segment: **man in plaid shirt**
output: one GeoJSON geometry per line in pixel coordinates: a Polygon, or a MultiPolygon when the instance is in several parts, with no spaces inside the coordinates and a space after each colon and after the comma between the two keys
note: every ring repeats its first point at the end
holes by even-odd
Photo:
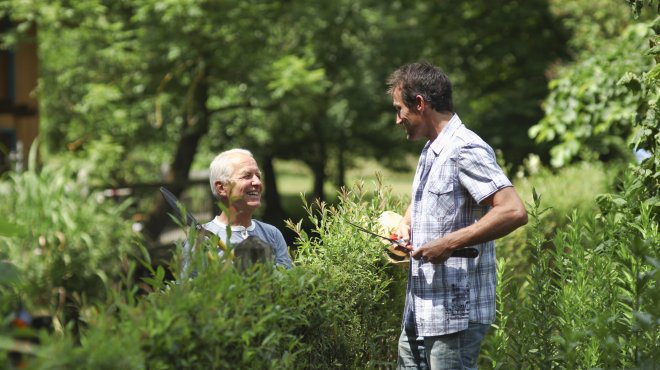
{"type": "Polygon", "coordinates": [[[453,110],[452,87],[448,77],[436,67],[426,63],[415,63],[402,66],[390,76],[388,83],[394,106],[397,111],[396,124],[405,127],[408,140],[428,139],[419,160],[412,188],[412,200],[399,227],[399,235],[408,240],[407,248],[411,253],[407,293],[402,332],[399,341],[399,369],[476,369],[480,344],[495,316],[496,261],[493,240],[502,236],[527,223],[527,212],[517,193],[497,163],[493,149],[473,132],[466,128],[453,110]],[[468,246],[478,249],[480,255],[476,258],[451,257],[452,251],[468,246]]]}

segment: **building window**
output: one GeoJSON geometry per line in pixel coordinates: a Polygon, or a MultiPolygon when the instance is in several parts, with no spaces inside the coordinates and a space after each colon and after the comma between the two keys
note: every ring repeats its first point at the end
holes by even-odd
{"type": "Polygon", "coordinates": [[[7,128],[0,128],[0,173],[3,173],[13,168],[12,163],[16,161],[17,156],[16,137],[15,130],[7,128]]]}

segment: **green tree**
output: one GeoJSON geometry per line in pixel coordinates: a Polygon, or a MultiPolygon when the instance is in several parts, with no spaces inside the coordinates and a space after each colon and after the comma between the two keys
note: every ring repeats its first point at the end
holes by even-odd
{"type": "MultiPolygon", "coordinates": [[[[256,2],[139,1],[107,3],[95,0],[72,3],[65,2],[11,2],[10,14],[17,18],[30,19],[39,25],[42,77],[40,87],[47,147],[52,154],[68,150],[85,157],[102,147],[109,156],[96,155],[98,162],[92,164],[98,184],[160,181],[160,162],[171,162],[165,180],[174,183],[171,190],[179,195],[198,151],[211,152],[239,145],[255,148],[269,170],[273,158],[304,158],[315,174],[315,195],[322,198],[322,186],[326,179],[327,158],[338,153],[339,173],[345,168],[345,152],[352,147],[362,148],[361,154],[393,158],[402,152],[379,118],[382,111],[386,56],[372,63],[388,46],[382,42],[382,35],[396,26],[394,19],[382,17],[388,8],[375,2],[354,3],[256,2]],[[381,70],[372,68],[380,62],[381,70]]],[[[166,206],[160,201],[151,213],[146,227],[155,236],[166,215],[166,206]]],[[[274,185],[272,172],[267,178],[274,185]]]]}
{"type": "Polygon", "coordinates": [[[455,1],[427,2],[422,8],[419,22],[428,29],[424,51],[419,55],[441,65],[454,80],[456,109],[466,125],[477,132],[496,149],[502,149],[506,161],[520,165],[529,152],[544,154],[544,149],[537,146],[527,136],[527,129],[544,115],[538,103],[547,95],[547,78],[545,74],[552,63],[567,57],[565,47],[568,37],[566,30],[551,12],[547,0],[519,1],[500,1],[455,1]]]}
{"type": "Polygon", "coordinates": [[[647,26],[635,22],[624,1],[616,2],[607,1],[579,2],[552,0],[552,10],[570,33],[569,47],[570,59],[558,64],[549,71],[552,78],[549,85],[550,92],[543,103],[545,116],[528,131],[538,144],[551,145],[551,163],[558,168],[575,159],[597,159],[606,160],[631,157],[627,145],[634,134],[632,123],[637,111],[643,104],[639,91],[631,90],[623,85],[627,73],[640,73],[650,67],[653,58],[643,55],[650,33],[647,26]]]}
{"type": "Polygon", "coordinates": [[[385,16],[395,8],[388,4],[372,1],[340,1],[331,3],[321,3],[312,8],[306,2],[290,13],[284,23],[290,30],[286,35],[291,50],[273,64],[268,86],[270,97],[278,108],[274,118],[275,123],[271,135],[280,138],[274,142],[277,156],[281,158],[301,158],[311,169],[315,177],[313,193],[315,197],[323,199],[323,186],[329,173],[335,173],[335,183],[339,186],[344,185],[344,170],[351,165],[350,158],[357,156],[382,158],[393,163],[400,159],[406,147],[391,131],[393,118],[383,116],[383,111],[390,112],[389,102],[384,93],[386,76],[398,63],[406,59],[406,53],[394,54],[391,45],[394,41],[396,22],[385,16]],[[336,163],[336,170],[329,169],[329,163],[336,163]]]}
{"type": "Polygon", "coordinates": [[[632,123],[639,108],[644,102],[640,93],[629,89],[621,82],[625,80],[626,73],[640,73],[650,67],[653,62],[652,57],[643,55],[650,33],[646,24],[630,25],[617,39],[594,41],[599,44],[598,52],[584,55],[574,63],[558,69],[558,76],[550,84],[551,92],[544,104],[546,116],[528,132],[538,142],[553,142],[551,152],[553,166],[560,167],[577,158],[589,160],[596,159],[626,158],[630,156],[627,145],[634,136],[632,123]]]}
{"type": "MultiPolygon", "coordinates": [[[[176,195],[181,194],[193,166],[205,167],[212,154],[229,147],[246,146],[258,155],[266,173],[266,215],[281,214],[272,164],[275,158],[302,158],[315,176],[313,196],[323,198],[323,185],[330,178],[341,187],[353,157],[373,157],[394,168],[404,167],[405,153],[418,152],[420,143],[406,143],[401,132],[394,129],[390,99],[384,94],[386,76],[401,64],[427,58],[446,68],[457,86],[457,107],[468,123],[497,148],[503,147],[513,161],[524,157],[531,148],[522,135],[540,113],[537,106],[545,91],[544,71],[551,59],[561,54],[562,36],[543,1],[494,4],[484,1],[404,4],[371,0],[326,2],[322,1],[230,1],[150,0],[106,2],[101,0],[45,1],[9,1],[6,9],[13,17],[38,23],[41,71],[39,97],[42,103],[43,130],[49,153],[57,154],[68,151],[81,158],[94,158],[86,164],[98,185],[167,180],[176,195]],[[169,171],[161,176],[161,164],[167,162],[169,171]]],[[[145,229],[154,237],[166,223],[168,207],[157,196],[145,229]]]]}
{"type": "MultiPolygon", "coordinates": [[[[252,109],[259,102],[249,96],[248,86],[255,75],[280,53],[281,45],[269,41],[271,28],[287,10],[287,3],[174,1],[165,3],[157,1],[121,2],[107,3],[92,0],[83,2],[13,3],[12,16],[34,20],[39,26],[41,38],[42,83],[40,89],[46,120],[44,126],[52,152],[62,151],[66,143],[69,150],[83,150],[104,137],[118,145],[119,154],[103,168],[110,176],[100,175],[99,183],[123,183],[141,180],[160,180],[159,165],[164,159],[171,163],[164,180],[174,184],[171,189],[176,195],[182,191],[202,139],[213,125],[229,126],[233,117],[225,113],[233,108],[252,109]],[[140,168],[139,163],[147,164],[139,174],[134,172],[140,168]],[[62,101],[71,103],[62,106],[62,101]]],[[[156,236],[167,220],[167,205],[157,197],[156,204],[145,224],[149,235],[156,236]]]]}

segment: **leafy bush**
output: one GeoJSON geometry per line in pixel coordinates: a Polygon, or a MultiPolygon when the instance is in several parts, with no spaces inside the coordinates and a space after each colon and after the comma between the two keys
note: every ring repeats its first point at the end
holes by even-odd
{"type": "MultiPolygon", "coordinates": [[[[542,196],[543,204],[548,205],[544,212],[538,215],[540,231],[544,239],[552,239],[557,231],[563,229],[571,223],[569,216],[575,213],[580,216],[593,215],[598,206],[596,200],[597,195],[608,193],[614,190],[617,176],[623,169],[617,166],[607,166],[599,162],[579,162],[560,169],[553,170],[540,166],[532,166],[525,171],[529,174],[524,177],[520,175],[514,179],[514,185],[524,203],[529,205],[534,204],[534,190],[542,196]]],[[[518,229],[496,242],[498,256],[506,258],[508,266],[520,276],[526,275],[530,271],[533,243],[530,243],[531,233],[535,232],[531,226],[518,229]]]]}
{"type": "MultiPolygon", "coordinates": [[[[126,283],[127,291],[117,291],[112,305],[87,308],[87,324],[78,337],[65,330],[60,334],[42,335],[42,344],[30,366],[39,369],[99,368],[152,369],[183,368],[368,368],[392,366],[396,360],[396,346],[405,287],[405,269],[387,263],[380,242],[352,228],[347,221],[375,229],[375,219],[384,210],[403,210],[403,206],[380,186],[374,194],[365,194],[362,183],[340,193],[336,207],[320,203],[306,206],[312,231],[303,231],[298,222],[289,224],[299,235],[294,269],[282,270],[259,265],[241,274],[228,258],[206,253],[197,278],[166,281],[164,267],[155,268],[152,278],[144,279],[152,293],[142,296],[135,295],[135,288],[126,283]]],[[[657,247],[660,238],[651,205],[637,206],[650,194],[648,188],[631,186],[639,178],[627,177],[623,182],[624,193],[599,197],[602,212],[596,217],[572,212],[565,225],[553,234],[547,234],[540,197],[534,191],[529,209],[532,222],[527,231],[526,250],[532,255],[529,274],[520,274],[510,256],[499,257],[498,320],[483,346],[482,366],[489,368],[612,368],[641,366],[654,363],[660,336],[658,329],[657,247]]],[[[212,240],[202,250],[215,250],[212,240]]]]}
{"type": "Polygon", "coordinates": [[[484,360],[488,361],[488,367],[501,368],[616,368],[643,367],[656,363],[660,336],[658,328],[657,245],[660,245],[660,234],[646,207],[642,206],[641,217],[628,218],[618,211],[614,214],[584,217],[572,214],[566,227],[558,231],[550,241],[546,238],[542,228],[540,198],[536,196],[529,210],[532,220],[528,248],[532,256],[531,271],[522,276],[502,257],[499,262],[500,285],[498,289],[500,304],[494,332],[484,344],[484,360]]]}
{"type": "MultiPolygon", "coordinates": [[[[393,364],[396,359],[396,339],[399,333],[405,275],[405,269],[387,263],[381,243],[349,227],[346,221],[362,222],[369,228],[382,210],[399,208],[381,187],[373,196],[365,196],[360,185],[349,191],[344,191],[336,208],[320,203],[307,208],[310,220],[315,226],[313,232],[304,232],[291,222],[292,227],[299,232],[298,253],[293,270],[284,270],[258,265],[242,273],[232,264],[230,254],[220,258],[214,253],[205,254],[196,267],[200,272],[195,278],[169,282],[164,280],[165,272],[162,267],[155,269],[153,277],[146,279],[154,292],[138,299],[125,299],[118,296],[114,304],[89,316],[90,327],[82,332],[79,345],[72,338],[46,337],[38,358],[33,361],[34,368],[113,368],[112,357],[123,348],[128,348],[125,356],[121,356],[122,368],[130,369],[209,368],[370,368],[393,364]]],[[[215,250],[211,240],[199,250],[215,250]]]]}
{"type": "Polygon", "coordinates": [[[56,327],[64,325],[71,319],[76,319],[78,309],[84,305],[103,302],[106,298],[106,286],[118,280],[121,272],[121,258],[131,249],[134,236],[130,223],[123,219],[122,212],[126,205],[105,202],[75,179],[76,173],[68,166],[56,168],[48,167],[38,171],[33,167],[30,171],[10,174],[0,184],[0,191],[3,201],[0,205],[0,211],[14,227],[15,231],[7,235],[0,235],[0,259],[9,261],[18,268],[20,280],[12,291],[4,290],[2,302],[12,302],[2,309],[17,308],[20,300],[30,312],[42,312],[53,317],[56,327]]]}
{"type": "MultiPolygon", "coordinates": [[[[323,363],[351,364],[358,368],[367,365],[373,366],[382,361],[393,363],[396,359],[396,342],[399,334],[400,320],[405,294],[406,271],[399,266],[387,263],[383,252],[384,248],[381,242],[349,225],[348,221],[359,224],[371,230],[377,230],[376,221],[383,211],[388,210],[403,212],[405,208],[398,199],[391,199],[391,189],[381,186],[381,178],[377,177],[376,191],[370,196],[366,196],[363,182],[357,182],[351,190],[344,189],[340,192],[338,206],[328,207],[322,203],[315,206],[306,205],[313,230],[311,234],[300,230],[300,224],[291,226],[298,232],[298,260],[301,266],[308,266],[328,271],[337,290],[333,299],[354,314],[347,316],[341,346],[333,351],[331,358],[325,358],[323,363]]],[[[333,346],[332,342],[322,341],[314,347],[333,346]]]]}
{"type": "MultiPolygon", "coordinates": [[[[628,87],[638,90],[641,101],[634,124],[638,134],[633,144],[649,151],[650,157],[640,163],[629,165],[622,177],[618,192],[598,196],[599,211],[583,217],[573,211],[565,228],[559,229],[551,241],[546,238],[540,219],[542,212],[540,199],[536,194],[529,211],[533,219],[528,248],[533,252],[531,273],[518,279],[506,260],[502,259],[498,270],[502,283],[498,289],[502,296],[517,299],[501,302],[495,331],[484,345],[488,365],[498,368],[655,368],[660,360],[660,299],[658,246],[660,242],[660,160],[657,154],[660,146],[660,127],[656,124],[659,114],[660,66],[656,64],[650,71],[639,75],[629,75],[624,82],[628,87]]],[[[660,48],[654,46],[648,52],[658,58],[660,48]]],[[[656,35],[660,28],[660,17],[654,24],[656,35]]],[[[654,36],[652,46],[660,43],[660,37],[654,36]]]]}

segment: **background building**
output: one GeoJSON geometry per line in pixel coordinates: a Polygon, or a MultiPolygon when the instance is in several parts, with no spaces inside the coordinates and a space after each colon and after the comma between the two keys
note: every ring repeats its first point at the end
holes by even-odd
{"type": "MultiPolygon", "coordinates": [[[[38,133],[39,118],[38,113],[38,104],[35,94],[35,90],[37,86],[38,71],[36,35],[36,30],[33,26],[27,34],[27,38],[13,49],[6,49],[0,50],[0,173],[13,169],[21,170],[25,165],[30,147],[38,133]]],[[[3,33],[17,25],[4,18],[0,23],[0,33],[3,33]]]]}

